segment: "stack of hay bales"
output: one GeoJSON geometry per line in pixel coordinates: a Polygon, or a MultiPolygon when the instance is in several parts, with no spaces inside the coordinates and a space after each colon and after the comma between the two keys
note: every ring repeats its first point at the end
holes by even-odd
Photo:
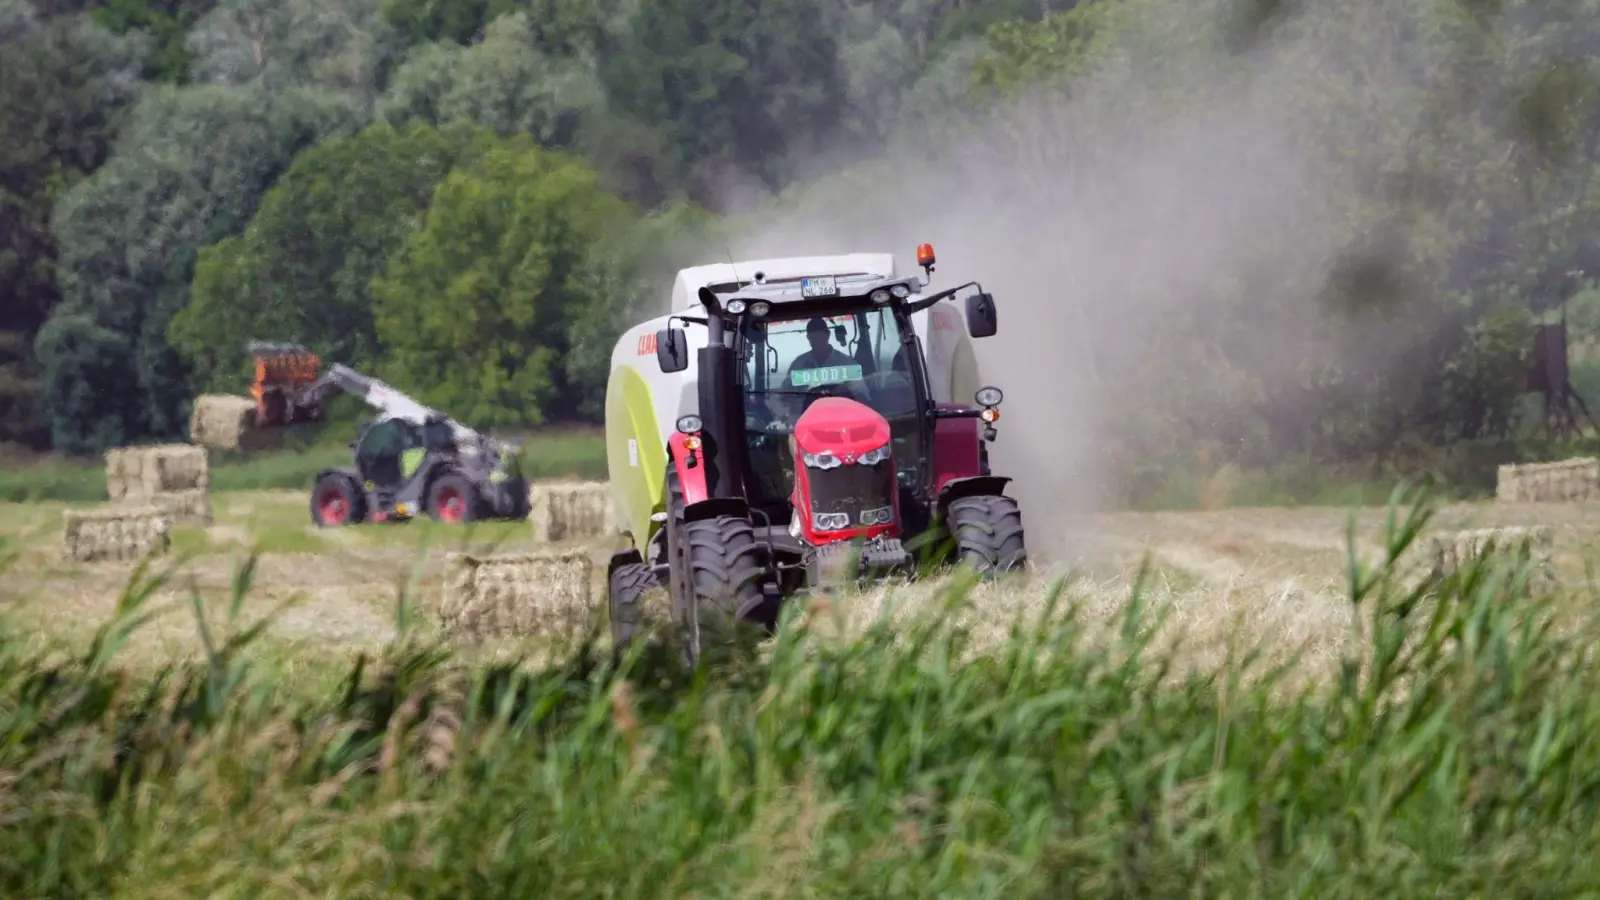
{"type": "Polygon", "coordinates": [[[530,517],[535,542],[545,543],[600,538],[617,531],[607,482],[558,482],[536,482],[530,486],[530,517]]]}
{"type": "Polygon", "coordinates": [[[198,396],[195,400],[189,424],[190,438],[195,444],[216,449],[249,452],[278,446],[281,442],[282,429],[255,428],[255,401],[248,397],[210,394],[198,396]]]}
{"type": "Polygon", "coordinates": [[[1600,461],[1593,457],[1583,457],[1560,462],[1499,466],[1495,500],[1507,503],[1565,502],[1585,502],[1600,498],[1600,461]]]}
{"type": "Polygon", "coordinates": [[[137,560],[151,554],[162,554],[170,549],[170,519],[164,510],[149,506],[125,506],[79,511],[66,511],[63,537],[64,557],[75,562],[126,561],[137,560]]]}
{"type": "Polygon", "coordinates": [[[1551,589],[1559,582],[1553,566],[1553,532],[1548,526],[1493,528],[1469,530],[1445,536],[1436,536],[1432,539],[1433,577],[1442,578],[1483,557],[1497,558],[1512,566],[1529,565],[1529,588],[1536,591],[1551,589]]]}
{"type": "Polygon", "coordinates": [[[155,446],[115,448],[106,452],[107,487],[111,502],[153,507],[163,510],[173,523],[209,525],[213,519],[209,490],[210,483],[207,451],[205,447],[191,444],[168,444],[155,446]]]}
{"type": "Polygon", "coordinates": [[[437,608],[441,626],[448,632],[470,637],[579,636],[595,614],[590,604],[594,566],[586,554],[477,556],[465,553],[452,553],[447,560],[443,589],[437,608]]]}

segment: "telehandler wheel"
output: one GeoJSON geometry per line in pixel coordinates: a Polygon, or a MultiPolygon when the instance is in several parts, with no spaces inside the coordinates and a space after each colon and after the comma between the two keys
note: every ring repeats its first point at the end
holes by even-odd
{"type": "Polygon", "coordinates": [[[733,643],[743,632],[758,630],[758,626],[744,618],[765,600],[762,588],[768,567],[764,549],[756,543],[752,525],[748,519],[723,516],[681,524],[682,556],[673,562],[683,564],[688,590],[673,590],[674,617],[683,636],[690,667],[697,666],[706,647],[733,643]]]}
{"type": "Polygon", "coordinates": [[[1026,563],[1024,532],[1019,506],[1014,499],[1000,495],[980,495],[954,500],[949,504],[947,518],[950,532],[955,541],[957,563],[967,563],[980,572],[1005,572],[1023,568],[1026,563]]]}
{"type": "Polygon", "coordinates": [[[318,477],[311,492],[310,509],[313,522],[320,527],[337,527],[361,522],[367,517],[366,497],[354,480],[342,473],[326,473],[318,477]]]}
{"type": "Polygon", "coordinates": [[[637,633],[644,620],[644,610],[641,600],[646,594],[663,586],[648,564],[640,562],[621,565],[611,575],[609,581],[609,612],[614,651],[619,654],[625,651],[637,633]]]}
{"type": "Polygon", "coordinates": [[[436,521],[451,523],[473,521],[479,519],[482,505],[475,485],[463,475],[452,472],[442,475],[429,486],[426,502],[426,512],[436,521]]]}

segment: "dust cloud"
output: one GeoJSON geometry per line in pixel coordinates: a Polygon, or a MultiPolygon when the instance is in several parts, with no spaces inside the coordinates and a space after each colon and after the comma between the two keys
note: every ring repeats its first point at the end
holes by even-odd
{"type": "Polygon", "coordinates": [[[1230,25],[1206,17],[1197,4],[1127,4],[1141,16],[1072,91],[1027,95],[976,115],[977,136],[911,135],[878,161],[809,186],[726,247],[733,259],[805,253],[894,252],[903,272],[915,271],[914,246],[930,241],[940,260],[930,290],[976,280],[998,298],[1000,333],[975,344],[983,379],[1006,390],[999,440],[990,448],[996,472],[1013,475],[1033,545],[1048,556],[1060,552],[1071,520],[1100,507],[1147,456],[1184,454],[1188,448],[1124,442],[1142,416],[1145,434],[1227,434],[1226,411],[1246,388],[1230,374],[1245,366],[1257,376],[1290,378],[1323,332],[1329,278],[1353,253],[1344,199],[1375,174],[1348,163],[1350,145],[1403,143],[1421,124],[1420,100],[1399,89],[1400,68],[1387,72],[1358,34],[1391,3],[1333,3],[1335,17],[1269,31],[1248,51],[1211,38],[1230,25]],[[1240,306],[1264,309],[1262,315],[1237,316],[1240,306]],[[1187,428],[1162,428],[1163,417],[1187,428]],[[1336,165],[1332,146],[1347,151],[1336,165]]]}

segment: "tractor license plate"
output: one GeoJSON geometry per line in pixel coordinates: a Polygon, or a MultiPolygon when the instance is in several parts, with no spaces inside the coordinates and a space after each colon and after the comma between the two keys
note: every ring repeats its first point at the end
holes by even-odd
{"type": "Polygon", "coordinates": [[[812,297],[833,296],[838,294],[835,278],[831,276],[821,276],[802,279],[801,284],[802,297],[812,297]]]}

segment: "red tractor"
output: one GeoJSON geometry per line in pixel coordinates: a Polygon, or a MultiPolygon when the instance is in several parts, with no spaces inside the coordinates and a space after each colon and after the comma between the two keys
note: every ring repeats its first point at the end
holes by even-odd
{"type": "MultiPolygon", "coordinates": [[[[990,474],[986,442],[995,439],[1002,392],[993,386],[977,389],[974,406],[937,400],[918,324],[949,339],[962,320],[951,298],[967,287],[964,330],[974,339],[993,335],[997,328],[994,298],[974,282],[924,296],[921,281],[869,272],[785,277],[757,270],[752,281],[698,287],[699,306],[642,324],[622,337],[613,370],[653,349],[659,373],[626,374],[651,393],[698,408],[680,416],[667,436],[665,477],[646,540],[612,556],[609,599],[614,643],[624,648],[640,627],[640,596],[664,585],[691,662],[697,661],[708,631],[744,622],[771,631],[787,599],[843,582],[914,576],[925,566],[965,562],[984,572],[1011,571],[1026,566],[1023,525],[1017,501],[1003,493],[1011,478],[990,474]],[[686,324],[697,327],[692,354],[686,324]]],[[[618,466],[638,465],[635,431],[626,431],[632,459],[612,460],[614,491],[639,483],[618,466]]],[[[640,421],[637,402],[616,387],[619,423],[640,421]]],[[[941,343],[937,376],[950,384],[951,341],[941,343]]],[[[932,250],[923,244],[918,260],[931,272],[932,250]]]]}

